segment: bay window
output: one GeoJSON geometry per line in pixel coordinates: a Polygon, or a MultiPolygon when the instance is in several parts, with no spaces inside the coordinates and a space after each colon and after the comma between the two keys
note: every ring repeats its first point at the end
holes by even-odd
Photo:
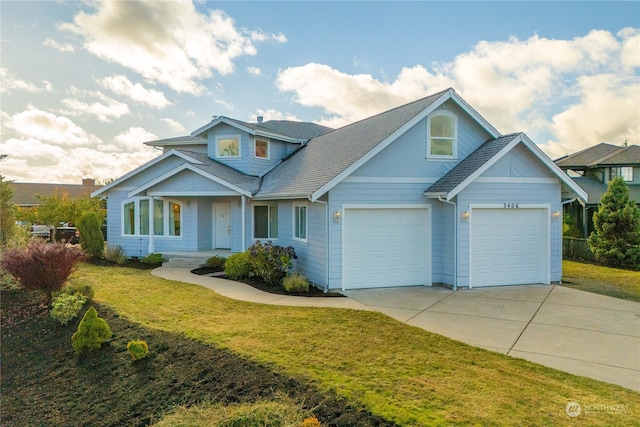
{"type": "Polygon", "coordinates": [[[122,206],[123,220],[123,226],[122,231],[123,235],[136,236],[149,236],[150,232],[151,220],[153,223],[153,228],[154,236],[180,236],[181,232],[182,212],[180,202],[169,201],[160,199],[155,199],[151,208],[150,199],[146,197],[141,197],[125,201],[122,206]]]}

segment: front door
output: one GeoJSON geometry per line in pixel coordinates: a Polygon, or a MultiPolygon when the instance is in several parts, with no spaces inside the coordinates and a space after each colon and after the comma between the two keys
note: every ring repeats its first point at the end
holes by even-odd
{"type": "Polygon", "coordinates": [[[231,243],[231,205],[229,204],[213,203],[213,247],[223,249],[230,249],[231,243]]]}

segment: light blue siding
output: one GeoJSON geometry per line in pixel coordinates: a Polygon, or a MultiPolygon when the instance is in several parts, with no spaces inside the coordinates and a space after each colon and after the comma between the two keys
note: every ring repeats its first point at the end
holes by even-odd
{"type": "Polygon", "coordinates": [[[554,177],[553,172],[545,165],[523,144],[519,144],[506,154],[486,171],[481,176],[488,177],[554,177]]]}
{"type": "Polygon", "coordinates": [[[436,112],[443,110],[454,113],[458,118],[458,159],[449,161],[427,159],[427,121],[429,117],[422,120],[352,174],[355,177],[420,177],[437,179],[443,176],[459,162],[475,150],[485,141],[490,138],[489,134],[453,102],[449,101],[444,104],[436,112]]]}
{"type": "Polygon", "coordinates": [[[165,191],[168,192],[176,192],[187,193],[191,192],[224,193],[228,193],[234,191],[227,187],[211,180],[191,171],[185,170],[155,185],[147,190],[150,193],[155,192],[160,193],[165,191]]]}
{"type": "Polygon", "coordinates": [[[255,158],[255,138],[251,137],[251,151],[247,154],[249,157],[249,162],[248,175],[261,176],[265,174],[276,165],[287,155],[287,146],[291,144],[280,141],[264,138],[257,138],[260,139],[269,141],[269,159],[255,158]]]}

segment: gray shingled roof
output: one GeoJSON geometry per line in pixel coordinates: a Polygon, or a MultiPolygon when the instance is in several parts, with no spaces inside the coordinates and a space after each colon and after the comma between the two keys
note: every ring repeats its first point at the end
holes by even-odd
{"type": "Polygon", "coordinates": [[[260,131],[269,133],[273,133],[295,139],[305,140],[306,141],[313,138],[333,130],[334,129],[328,127],[309,122],[304,122],[284,120],[272,120],[260,123],[249,123],[236,119],[225,117],[225,119],[229,120],[259,132],[260,131]]]}
{"type": "Polygon", "coordinates": [[[413,118],[440,98],[446,90],[427,97],[321,135],[311,140],[293,155],[265,175],[257,198],[310,196],[372,150],[413,118]]]}
{"type": "Polygon", "coordinates": [[[89,197],[92,192],[101,188],[101,185],[84,184],[85,185],[65,184],[31,183],[25,183],[9,182],[9,187],[13,192],[11,203],[20,206],[38,206],[40,202],[37,196],[42,196],[49,197],[59,193],[61,194],[66,193],[72,198],[76,198],[89,197]]]}
{"type": "MultiPolygon", "coordinates": [[[[579,185],[588,195],[589,205],[597,205],[599,204],[603,194],[607,191],[608,186],[595,178],[589,177],[572,177],[573,181],[579,185]]],[[[634,200],[636,204],[640,204],[640,185],[632,184],[628,186],[630,195],[630,199],[634,200]]]]}
{"type": "Polygon", "coordinates": [[[502,136],[498,138],[490,139],[485,142],[466,158],[425,191],[425,193],[447,194],[463,182],[516,138],[522,133],[515,133],[502,136]]]}
{"type": "Polygon", "coordinates": [[[253,194],[257,192],[260,186],[260,177],[247,175],[231,167],[212,159],[207,154],[179,149],[181,150],[176,150],[202,163],[202,164],[191,163],[192,166],[217,177],[227,182],[243,189],[253,194]]]}
{"type": "Polygon", "coordinates": [[[622,147],[606,143],[601,143],[567,156],[555,160],[556,165],[564,169],[580,169],[604,166],[640,164],[640,146],[634,145],[626,147],[622,147]]]}
{"type": "Polygon", "coordinates": [[[177,145],[185,143],[192,144],[207,144],[207,139],[202,137],[195,137],[188,135],[182,136],[162,139],[158,140],[144,142],[144,144],[149,145],[154,145],[158,143],[162,143],[163,145],[172,144],[177,144],[177,145]]]}

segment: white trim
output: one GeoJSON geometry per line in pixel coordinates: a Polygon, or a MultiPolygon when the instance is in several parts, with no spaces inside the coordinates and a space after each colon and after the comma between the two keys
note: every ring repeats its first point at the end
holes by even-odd
{"type": "Polygon", "coordinates": [[[300,202],[298,203],[292,203],[292,240],[297,242],[308,243],[308,232],[309,216],[309,212],[308,203],[304,202],[300,202]],[[297,228],[296,227],[296,222],[297,218],[296,213],[296,208],[305,208],[305,238],[296,237],[297,228]]]}
{"type": "Polygon", "coordinates": [[[267,138],[272,138],[287,142],[303,144],[309,140],[303,139],[298,139],[266,131],[259,130],[255,130],[222,116],[220,116],[213,120],[209,123],[197,129],[189,135],[195,137],[222,123],[226,124],[248,134],[256,136],[261,136],[267,138]]]}
{"type": "Polygon", "coordinates": [[[242,149],[241,147],[242,143],[242,139],[240,134],[232,134],[228,135],[215,135],[214,154],[214,158],[219,159],[242,159],[242,149]],[[238,146],[238,154],[233,156],[229,155],[230,156],[221,156],[219,153],[219,140],[237,140],[238,146]]]}
{"type": "Polygon", "coordinates": [[[196,164],[203,164],[203,163],[174,149],[172,149],[150,161],[129,172],[117,179],[97,190],[91,193],[91,197],[95,197],[118,185],[125,180],[145,170],[163,160],[171,156],[177,156],[188,162],[196,164]]]}
{"type": "MultiPolygon", "coordinates": [[[[128,197],[132,197],[136,195],[185,170],[188,170],[202,176],[228,188],[240,194],[250,197],[251,193],[222,179],[212,174],[205,172],[194,166],[188,163],[184,163],[179,166],[163,174],[135,189],[129,192],[128,197]]],[[[180,195],[186,195],[186,193],[181,193],[180,195]]],[[[235,196],[239,194],[231,194],[235,196]]]]}
{"type": "MultiPolygon", "coordinates": [[[[545,239],[544,245],[546,252],[544,259],[544,265],[542,267],[545,271],[542,273],[544,284],[550,284],[551,252],[551,240],[550,236],[551,224],[551,220],[550,216],[551,208],[551,204],[534,204],[523,203],[513,210],[527,210],[536,209],[546,211],[546,232],[544,233],[545,239]]],[[[470,215],[468,222],[468,240],[469,244],[468,255],[469,277],[469,289],[473,289],[473,264],[472,260],[473,252],[473,246],[472,231],[474,214],[473,209],[504,209],[504,203],[471,203],[468,208],[470,215]]]]}
{"type": "Polygon", "coordinates": [[[432,243],[432,219],[431,204],[342,204],[341,210],[341,215],[342,219],[340,223],[341,231],[341,273],[342,291],[346,291],[347,286],[346,281],[346,267],[347,263],[346,256],[346,247],[345,218],[348,210],[385,209],[424,209],[426,217],[425,219],[427,228],[425,267],[426,265],[425,280],[425,286],[432,286],[432,265],[431,261],[432,243]]]}
{"type": "Polygon", "coordinates": [[[342,182],[349,183],[387,183],[394,184],[398,183],[403,184],[432,184],[437,182],[438,178],[416,177],[387,177],[365,176],[350,176],[345,178],[342,182]]]}
{"type": "Polygon", "coordinates": [[[430,160],[451,161],[457,161],[458,132],[458,116],[451,112],[446,110],[435,110],[427,119],[427,149],[425,158],[430,160]],[[445,116],[451,118],[454,122],[454,134],[452,138],[435,137],[435,139],[450,140],[452,139],[452,155],[435,155],[431,154],[431,121],[438,116],[445,116]]]}
{"type": "Polygon", "coordinates": [[[259,160],[270,160],[270,153],[271,143],[269,139],[265,138],[260,138],[257,137],[253,138],[254,143],[253,146],[253,158],[259,160]],[[256,142],[261,141],[266,143],[266,157],[258,157],[256,154],[256,142]]]}
{"type": "Polygon", "coordinates": [[[185,191],[148,191],[146,195],[150,196],[173,197],[194,197],[198,196],[207,197],[217,197],[238,196],[239,194],[234,191],[199,191],[195,192],[185,191]]]}
{"type": "Polygon", "coordinates": [[[538,177],[479,177],[474,181],[477,183],[497,183],[520,184],[524,183],[531,184],[557,184],[561,182],[558,178],[538,177]]]}

